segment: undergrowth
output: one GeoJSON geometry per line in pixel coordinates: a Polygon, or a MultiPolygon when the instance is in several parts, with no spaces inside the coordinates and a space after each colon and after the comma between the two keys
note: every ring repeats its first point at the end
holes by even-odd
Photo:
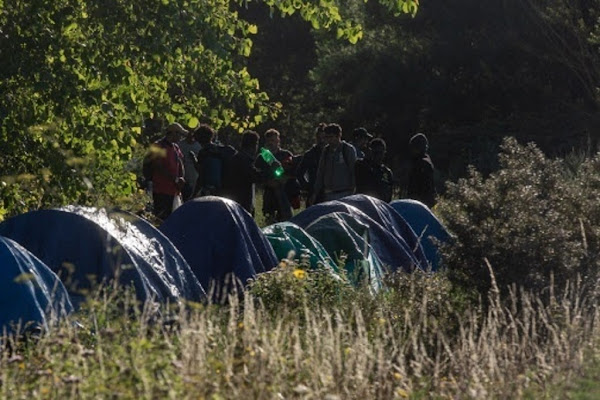
{"type": "Polygon", "coordinates": [[[465,301],[442,274],[391,275],[387,279],[389,289],[375,296],[328,277],[323,271],[304,270],[291,262],[267,276],[272,284],[291,290],[277,299],[253,286],[243,297],[231,296],[227,305],[191,304],[155,307],[152,303],[138,304],[131,290],[100,290],[87,301],[80,311],[47,332],[28,340],[9,338],[3,342],[0,360],[0,398],[178,398],[233,399],[312,398],[316,399],[413,398],[515,398],[532,389],[541,394],[552,384],[574,374],[581,368],[585,352],[598,334],[596,326],[597,311],[577,282],[560,291],[547,290],[540,294],[516,290],[504,301],[494,283],[485,304],[465,301]],[[324,301],[314,300],[309,294],[324,286],[340,295],[324,301]]]}

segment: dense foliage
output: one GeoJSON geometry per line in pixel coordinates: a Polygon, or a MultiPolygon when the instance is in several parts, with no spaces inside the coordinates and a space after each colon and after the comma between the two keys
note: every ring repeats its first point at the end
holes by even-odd
{"type": "MultiPolygon", "coordinates": [[[[248,1],[194,0],[129,1],[115,0],[99,3],[80,0],[35,1],[0,2],[0,140],[3,183],[1,190],[0,217],[38,207],[76,202],[95,203],[99,195],[114,198],[131,195],[135,190],[135,176],[127,165],[140,138],[144,121],[151,118],[166,122],[178,121],[193,127],[201,120],[236,131],[253,126],[279,112],[280,104],[272,102],[246,68],[246,58],[251,54],[252,39],[260,28],[240,17],[239,10],[247,5],[248,1]]],[[[355,42],[363,35],[361,26],[349,19],[342,18],[335,1],[268,0],[263,2],[273,11],[286,15],[298,14],[316,28],[334,31],[339,38],[355,42]]],[[[414,0],[398,1],[381,0],[381,4],[392,10],[415,13],[417,4],[414,0]]]]}
{"type": "Polygon", "coordinates": [[[492,267],[500,288],[504,291],[513,283],[531,289],[542,289],[554,282],[561,286],[581,280],[594,289],[598,282],[600,239],[600,156],[551,159],[544,155],[534,144],[520,145],[512,137],[504,141],[499,159],[501,169],[486,178],[472,168],[469,177],[449,184],[445,199],[437,208],[448,229],[456,235],[456,242],[446,248],[445,262],[459,282],[470,287],[475,287],[485,294],[490,287],[491,278],[487,263],[492,267]]]}

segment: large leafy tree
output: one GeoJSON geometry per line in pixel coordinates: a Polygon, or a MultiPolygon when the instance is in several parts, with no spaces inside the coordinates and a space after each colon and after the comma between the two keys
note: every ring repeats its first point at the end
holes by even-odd
{"type": "MultiPolygon", "coordinates": [[[[0,0],[0,160],[3,178],[0,188],[0,217],[33,208],[72,202],[97,203],[99,199],[130,195],[135,189],[135,176],[127,166],[140,139],[144,119],[153,118],[166,122],[179,121],[192,127],[203,119],[218,127],[229,127],[237,131],[255,126],[278,112],[280,105],[272,102],[246,68],[245,61],[252,49],[252,36],[260,28],[240,17],[239,9],[248,6],[249,0],[108,0],[101,2],[78,0],[12,0],[8,2],[0,0]]],[[[298,14],[316,29],[333,30],[339,38],[355,43],[363,36],[360,24],[343,18],[335,0],[262,0],[272,11],[285,15],[298,14]]],[[[417,8],[417,0],[379,0],[381,4],[395,13],[415,13],[417,8]]]]}

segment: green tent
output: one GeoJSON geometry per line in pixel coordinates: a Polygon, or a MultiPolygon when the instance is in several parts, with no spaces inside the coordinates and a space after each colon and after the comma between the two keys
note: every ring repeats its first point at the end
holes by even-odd
{"type": "Polygon", "coordinates": [[[263,228],[263,232],[274,250],[276,255],[279,260],[290,257],[289,256],[292,251],[295,259],[306,259],[312,268],[316,268],[320,265],[331,268],[338,273],[338,267],[335,261],[329,255],[323,246],[304,230],[295,224],[288,222],[280,222],[263,228]]]}
{"type": "Polygon", "coordinates": [[[306,227],[306,232],[319,242],[336,261],[342,254],[346,257],[344,268],[349,280],[356,285],[366,282],[374,293],[382,288],[383,265],[370,243],[369,232],[369,226],[359,221],[349,214],[342,212],[333,212],[317,219],[306,227]]]}

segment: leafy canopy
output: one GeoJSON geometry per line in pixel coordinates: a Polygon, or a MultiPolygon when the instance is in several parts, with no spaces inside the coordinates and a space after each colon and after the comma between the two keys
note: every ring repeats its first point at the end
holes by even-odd
{"type": "MultiPolygon", "coordinates": [[[[193,128],[203,119],[219,128],[227,127],[237,131],[252,127],[277,114],[282,105],[273,103],[245,67],[245,61],[252,51],[252,37],[260,28],[239,17],[240,8],[248,5],[249,0],[108,0],[101,2],[78,0],[16,0],[0,3],[0,138],[0,159],[4,172],[0,189],[0,218],[30,209],[73,202],[98,204],[100,197],[111,199],[130,195],[136,190],[134,168],[128,165],[140,140],[143,123],[147,118],[158,118],[165,122],[179,121],[193,128]]],[[[332,0],[263,0],[273,11],[286,15],[298,13],[315,28],[335,31],[338,37],[354,43],[362,37],[362,26],[343,18],[337,2],[332,0]]],[[[416,13],[417,0],[378,0],[394,13],[416,13]]]]}

